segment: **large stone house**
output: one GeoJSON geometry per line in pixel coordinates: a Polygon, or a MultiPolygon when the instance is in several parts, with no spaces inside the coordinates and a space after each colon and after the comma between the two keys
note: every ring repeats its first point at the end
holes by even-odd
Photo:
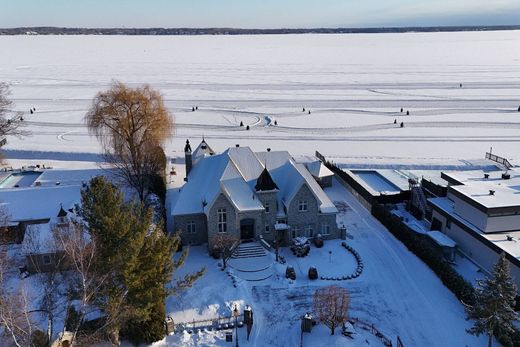
{"type": "Polygon", "coordinates": [[[268,242],[276,240],[286,245],[296,236],[314,237],[319,233],[326,239],[336,238],[340,236],[336,221],[337,209],[303,163],[299,163],[286,151],[253,152],[249,147],[233,147],[217,155],[204,140],[193,153],[188,140],[185,147],[187,182],[174,193],[168,217],[170,232],[180,231],[183,243],[192,245],[208,243],[211,248],[213,237],[219,233],[230,233],[243,240],[263,239],[268,242]]]}

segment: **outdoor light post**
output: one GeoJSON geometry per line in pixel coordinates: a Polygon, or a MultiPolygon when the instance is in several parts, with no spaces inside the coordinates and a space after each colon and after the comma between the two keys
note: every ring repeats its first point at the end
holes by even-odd
{"type": "Polygon", "coordinates": [[[310,313],[306,313],[301,319],[301,336],[300,347],[303,347],[303,338],[304,332],[309,333],[311,332],[312,328],[312,316],[310,313]]]}
{"type": "Polygon", "coordinates": [[[247,305],[246,304],[244,311],[244,323],[246,324],[247,330],[247,341],[249,341],[249,339],[253,324],[253,312],[251,306],[247,305]]]}
{"type": "Polygon", "coordinates": [[[236,332],[235,336],[236,340],[236,347],[239,347],[238,340],[238,319],[239,313],[237,305],[236,304],[234,305],[233,314],[235,318],[235,326],[236,332]]]}

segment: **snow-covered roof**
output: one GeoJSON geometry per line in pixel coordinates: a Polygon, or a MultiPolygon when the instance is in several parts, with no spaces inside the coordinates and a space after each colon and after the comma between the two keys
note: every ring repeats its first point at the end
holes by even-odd
{"type": "Polygon", "coordinates": [[[57,216],[61,205],[67,210],[80,202],[80,193],[81,185],[59,186],[54,186],[50,187],[35,187],[4,189],[0,190],[0,202],[8,212],[10,221],[20,221],[44,219],[48,219],[57,216]]]}
{"type": "MultiPolygon", "coordinates": [[[[180,188],[181,191],[174,205],[172,205],[172,215],[179,215],[201,213],[205,213],[209,203],[215,199],[220,190],[220,181],[229,163],[229,158],[226,152],[221,154],[208,157],[198,163],[193,168],[190,173],[188,182],[180,188]]],[[[232,171],[232,168],[227,169],[232,171]]]]}
{"type": "Polygon", "coordinates": [[[315,162],[306,163],[305,166],[314,177],[322,178],[325,177],[333,176],[334,174],[331,170],[326,167],[321,161],[313,161],[315,162]]]}
{"type": "Polygon", "coordinates": [[[244,211],[261,210],[264,208],[262,204],[254,192],[252,192],[246,182],[242,178],[236,177],[238,178],[228,179],[221,182],[223,191],[234,206],[240,211],[244,211]]]}
{"type": "Polygon", "coordinates": [[[258,178],[264,169],[264,164],[279,190],[277,195],[279,211],[283,209],[283,204],[288,204],[303,184],[307,185],[318,200],[320,211],[324,213],[334,213],[338,211],[333,204],[305,167],[301,164],[297,164],[287,151],[254,153],[249,147],[233,147],[220,154],[216,154],[199,161],[193,168],[190,174],[188,182],[182,187],[177,199],[171,210],[172,216],[179,215],[202,213],[207,213],[219,193],[224,193],[233,204],[241,211],[264,209],[256,195],[255,188],[258,178]]]}
{"type": "Polygon", "coordinates": [[[70,170],[52,169],[42,170],[42,174],[38,178],[33,185],[50,186],[55,186],[58,181],[60,185],[80,185],[83,183],[87,183],[93,178],[97,176],[110,176],[110,170],[100,169],[80,169],[70,170]]]}
{"type": "Polygon", "coordinates": [[[53,253],[61,249],[56,241],[53,236],[51,223],[44,223],[40,224],[32,224],[27,226],[22,244],[22,253],[26,255],[32,254],[53,253]]]}
{"type": "Polygon", "coordinates": [[[192,155],[192,160],[194,164],[200,160],[201,159],[205,157],[214,155],[215,153],[211,148],[206,142],[204,138],[203,138],[201,142],[193,152],[192,155]]]}
{"type": "Polygon", "coordinates": [[[435,231],[430,231],[427,233],[428,237],[429,237],[436,242],[440,246],[452,248],[456,246],[456,242],[454,241],[445,234],[440,231],[434,230],[435,231]]]}
{"type": "Polygon", "coordinates": [[[487,208],[492,208],[516,206],[520,206],[520,168],[513,168],[506,173],[510,175],[510,179],[503,179],[502,175],[505,171],[490,171],[476,170],[457,172],[444,173],[444,175],[463,184],[461,185],[453,185],[449,188],[454,190],[487,208]],[[494,191],[493,195],[490,194],[490,191],[494,191]],[[486,179],[485,175],[489,176],[486,179]]]}

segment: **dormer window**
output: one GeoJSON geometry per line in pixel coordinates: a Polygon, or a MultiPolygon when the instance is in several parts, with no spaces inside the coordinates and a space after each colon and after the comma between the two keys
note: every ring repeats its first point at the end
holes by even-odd
{"type": "Polygon", "coordinates": [[[299,200],[298,203],[298,211],[301,212],[306,212],[308,209],[308,205],[306,200],[299,200]]]}

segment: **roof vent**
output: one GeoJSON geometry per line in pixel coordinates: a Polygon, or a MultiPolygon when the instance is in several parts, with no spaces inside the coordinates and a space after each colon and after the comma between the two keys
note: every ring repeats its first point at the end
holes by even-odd
{"type": "Polygon", "coordinates": [[[506,172],[507,173],[502,173],[502,179],[507,180],[511,178],[510,174],[506,172]]]}
{"type": "Polygon", "coordinates": [[[487,173],[485,173],[484,176],[485,179],[488,179],[489,178],[489,174],[487,173]]]}
{"type": "Polygon", "coordinates": [[[489,195],[494,195],[495,194],[495,190],[489,190],[489,195]]]}
{"type": "Polygon", "coordinates": [[[509,235],[506,235],[507,241],[514,241],[513,237],[509,235]]]}
{"type": "Polygon", "coordinates": [[[270,152],[271,150],[271,148],[267,148],[267,152],[270,152]]]}
{"type": "Polygon", "coordinates": [[[235,147],[237,147],[237,148],[241,146],[238,144],[236,144],[235,147]]]}

